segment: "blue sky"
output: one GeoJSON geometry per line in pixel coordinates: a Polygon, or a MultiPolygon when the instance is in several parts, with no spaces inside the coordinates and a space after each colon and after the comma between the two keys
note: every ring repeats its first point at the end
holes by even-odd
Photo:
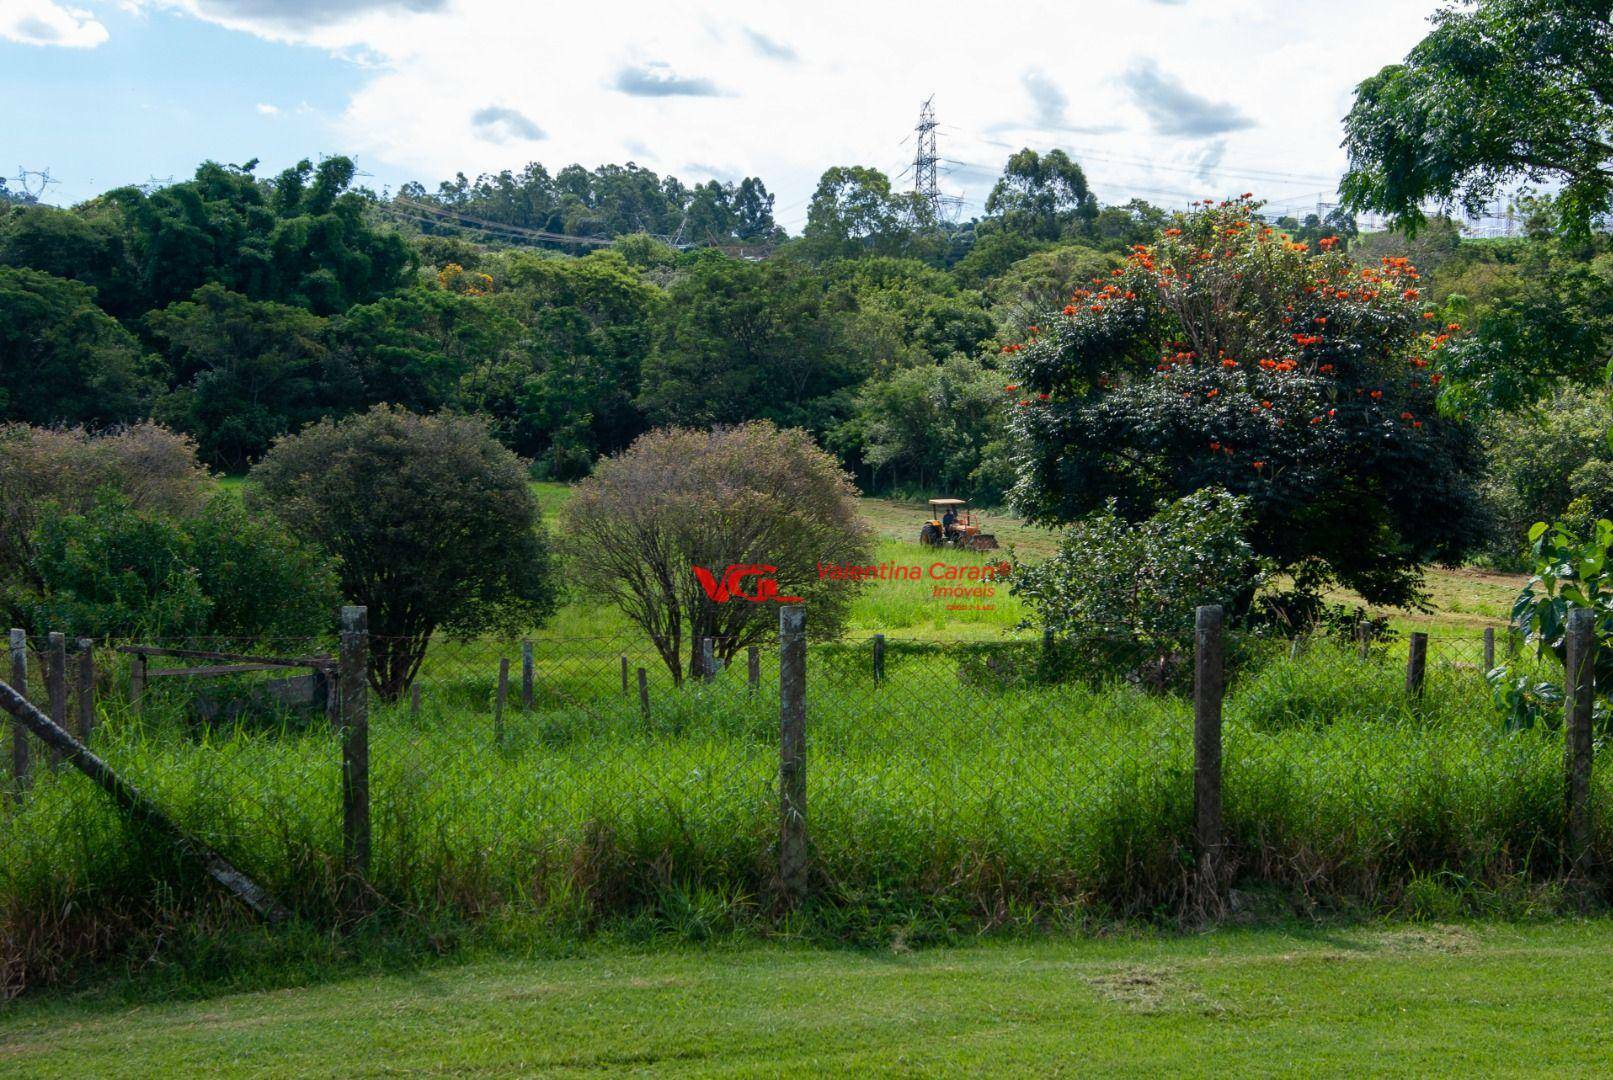
{"type": "Polygon", "coordinates": [[[333,151],[353,154],[375,188],[542,163],[551,167],[632,160],[690,181],[760,175],[777,195],[778,219],[797,230],[818,174],[833,164],[872,164],[906,186],[918,103],[933,93],[939,118],[943,190],[957,197],[961,216],[977,213],[1003,160],[1015,149],[1064,147],[1084,165],[1101,199],[1116,202],[1137,195],[1168,206],[1249,190],[1299,212],[1330,196],[1343,163],[1339,124],[1357,81],[1400,57],[1423,35],[1433,0],[1355,0],[1345,8],[1322,0],[932,0],[918,20],[908,5],[822,0],[815,3],[599,0],[583,5],[510,0],[0,0],[0,172],[49,167],[61,181],[46,198],[71,203],[120,184],[189,174],[199,161],[261,159],[264,173],[333,151]]]}
{"type": "Polygon", "coordinates": [[[149,177],[186,177],[204,158],[239,163],[258,156],[265,170],[282,168],[303,157],[341,151],[341,138],[330,125],[366,78],[365,68],[312,46],[278,43],[172,12],[154,11],[140,16],[115,8],[98,15],[110,36],[95,48],[51,48],[0,40],[0,69],[5,71],[6,92],[0,96],[0,130],[5,132],[0,172],[12,176],[20,165],[34,171],[48,168],[62,182],[49,188],[49,201],[75,202],[120,184],[145,182],[149,177]],[[272,115],[258,109],[261,104],[278,110],[272,115]]]}

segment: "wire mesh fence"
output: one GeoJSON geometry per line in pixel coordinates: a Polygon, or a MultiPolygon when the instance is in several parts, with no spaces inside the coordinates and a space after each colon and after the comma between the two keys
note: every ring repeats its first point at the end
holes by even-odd
{"type": "MultiPolygon", "coordinates": [[[[404,906],[542,903],[577,891],[606,904],[623,881],[690,877],[776,892],[790,875],[778,861],[791,833],[781,806],[781,756],[790,754],[780,641],[683,643],[673,662],[639,636],[414,642],[360,634],[366,673],[361,711],[344,692],[338,641],[13,642],[11,681],[185,828],[298,908],[328,910],[356,876],[371,894],[404,906]],[[355,755],[354,724],[368,737],[361,764],[355,755]],[[355,813],[363,812],[364,844],[355,848],[355,813]]],[[[1185,896],[1202,856],[1204,746],[1197,746],[1194,639],[951,642],[870,634],[808,644],[804,682],[805,806],[798,809],[809,869],[803,887],[840,898],[893,879],[929,893],[1096,900],[1134,908],[1185,896]]],[[[1509,724],[1487,682],[1494,642],[1462,638],[1366,643],[1230,635],[1223,642],[1225,676],[1215,773],[1229,876],[1315,888],[1369,891],[1386,876],[1453,870],[1469,875],[1561,873],[1568,852],[1564,734],[1556,724],[1509,724]]],[[[0,851],[12,896],[59,869],[61,850],[118,832],[80,779],[20,736],[7,760],[0,851]]]]}

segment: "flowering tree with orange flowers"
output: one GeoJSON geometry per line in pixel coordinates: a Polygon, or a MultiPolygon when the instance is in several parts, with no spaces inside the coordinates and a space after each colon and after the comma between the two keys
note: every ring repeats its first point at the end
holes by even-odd
{"type": "Polygon", "coordinates": [[[1247,195],[1180,214],[1153,244],[1136,246],[1123,266],[1075,293],[1068,304],[1030,328],[1028,340],[1005,347],[1018,480],[1011,497],[1016,508],[1037,524],[1067,524],[1113,501],[1123,517],[1141,521],[1161,502],[1212,486],[1249,498],[1251,546],[1295,583],[1285,610],[1303,618],[1327,586],[1345,585],[1373,604],[1405,605],[1419,602],[1422,565],[1457,558],[1480,537],[1481,519],[1473,483],[1478,464],[1474,440],[1462,421],[1436,413],[1441,351],[1459,328],[1441,324],[1422,297],[1417,270],[1402,258],[1358,266],[1327,237],[1316,251],[1263,224],[1254,214],[1260,204],[1247,195]]]}

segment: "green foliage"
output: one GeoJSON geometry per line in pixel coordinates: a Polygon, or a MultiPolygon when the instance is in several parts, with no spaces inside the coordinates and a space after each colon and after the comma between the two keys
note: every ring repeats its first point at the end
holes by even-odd
{"type": "Polygon", "coordinates": [[[1564,380],[1587,386],[1607,385],[1609,356],[1613,354],[1613,255],[1604,236],[1591,244],[1573,247],[1552,239],[1533,238],[1516,245],[1505,258],[1486,265],[1487,279],[1472,271],[1453,283],[1453,288],[1479,290],[1450,296],[1449,308],[1465,322],[1468,332],[1453,344],[1442,367],[1449,379],[1444,394],[1450,409],[1511,409],[1529,406],[1550,394],[1564,380]]]}
{"type": "Polygon", "coordinates": [[[1058,240],[1072,230],[1089,224],[1098,216],[1098,204],[1088,185],[1083,169],[1058,148],[1041,155],[1027,147],[1011,155],[986,201],[985,211],[1001,230],[1044,241],[1058,240]]]}
{"type": "Polygon", "coordinates": [[[1482,525],[1474,484],[1478,461],[1469,427],[1435,411],[1437,373],[1430,368],[1450,336],[1420,301],[1415,272],[1403,263],[1361,269],[1331,249],[1321,254],[1251,222],[1252,201],[1239,199],[1180,216],[1155,245],[1133,252],[1124,269],[1099,288],[1082,289],[1060,313],[1048,312],[1028,342],[1005,347],[1015,378],[1007,387],[1017,398],[1012,419],[1019,473],[1014,502],[1034,522],[1070,522],[1113,499],[1122,518],[1140,521],[1160,502],[1214,485],[1251,499],[1249,542],[1308,595],[1340,582],[1374,603],[1398,605],[1415,602],[1423,563],[1458,558],[1475,543],[1482,525]]]}
{"type": "MultiPolygon", "coordinates": [[[[1613,713],[1607,705],[1608,690],[1613,687],[1613,566],[1608,555],[1613,545],[1613,521],[1602,519],[1582,531],[1560,522],[1552,525],[1537,521],[1528,531],[1534,574],[1514,602],[1510,624],[1540,660],[1551,656],[1559,667],[1566,663],[1568,618],[1574,610],[1593,612],[1597,647],[1593,674],[1602,699],[1597,704],[1598,721],[1605,726],[1613,713]]],[[[1526,728],[1541,720],[1551,724],[1561,717],[1549,711],[1564,700],[1561,682],[1529,671],[1515,672],[1504,664],[1488,674],[1512,725],[1526,728]]]]}
{"type": "Polygon", "coordinates": [[[986,506],[1000,502],[1013,478],[1003,431],[1006,413],[999,372],[965,356],[957,355],[942,363],[899,368],[865,382],[857,391],[853,415],[835,431],[831,444],[850,458],[861,461],[870,472],[875,488],[895,487],[923,496],[936,493],[963,494],[986,506]]]}
{"type": "Polygon", "coordinates": [[[850,390],[872,370],[867,344],[851,333],[852,324],[844,317],[854,306],[847,296],[830,294],[823,276],[806,267],[784,262],[751,263],[728,259],[712,251],[694,258],[667,290],[666,318],[653,351],[644,364],[640,405],[653,425],[709,426],[761,419],[822,433],[844,414],[850,390]]]}
{"type": "Polygon", "coordinates": [[[247,639],[309,637],[331,626],[337,597],[334,569],[327,557],[299,541],[271,520],[249,518],[232,495],[216,495],[191,520],[135,507],[128,498],[108,489],[84,513],[46,513],[33,541],[39,589],[27,606],[30,625],[38,632],[60,630],[72,636],[175,638],[189,636],[247,639]]]}
{"type": "Polygon", "coordinates": [[[856,584],[819,577],[819,565],[867,565],[872,558],[870,529],[859,517],[851,478],[801,430],[782,430],[765,421],[703,432],[689,429],[652,430],[621,455],[604,460],[578,488],[567,510],[567,544],[577,578],[594,595],[611,601],[649,637],[676,682],[685,668],[696,674],[698,642],[711,637],[723,661],[778,632],[775,605],[747,599],[762,587],[756,574],[741,584],[748,596],[713,600],[693,570],[699,566],[720,582],[729,566],[764,567],[758,574],[776,580],[778,596],[800,596],[809,605],[811,634],[831,637],[844,625],[856,584]]]}
{"type": "Polygon", "coordinates": [[[421,416],[384,405],[343,420],[320,422],[278,442],[249,473],[248,506],[280,519],[295,533],[338,558],[342,595],[350,602],[367,606],[372,635],[370,682],[389,701],[409,688],[433,633],[520,632],[540,622],[554,607],[558,585],[539,511],[522,461],[492,438],[484,419],[451,415],[421,416]]]}
{"type": "Polygon", "coordinates": [[[1134,523],[1121,518],[1115,501],[1070,526],[1056,554],[1043,562],[1013,567],[1011,591],[1031,607],[1036,623],[1060,637],[1123,640],[1149,646],[1179,644],[1192,629],[1197,606],[1220,603],[1233,612],[1246,610],[1260,581],[1253,549],[1245,537],[1253,500],[1208,487],[1161,506],[1150,518],[1134,523]]]}
{"type": "Polygon", "coordinates": [[[836,166],[824,171],[809,204],[807,221],[802,233],[801,248],[815,258],[852,257],[862,254],[898,255],[909,254],[914,237],[911,224],[916,211],[915,198],[909,193],[893,191],[888,176],[876,169],[859,166],[836,166]]]}
{"type": "Polygon", "coordinates": [[[1607,391],[1593,392],[1564,387],[1538,406],[1489,415],[1483,428],[1486,470],[1482,488],[1493,522],[1492,558],[1502,567],[1521,567],[1525,552],[1524,536],[1532,523],[1541,520],[1559,521],[1571,516],[1586,525],[1601,517],[1613,518],[1613,447],[1607,439],[1613,430],[1613,401],[1607,391]]]}
{"type": "Polygon", "coordinates": [[[520,171],[483,174],[473,182],[460,174],[431,193],[417,183],[404,184],[395,200],[406,216],[419,217],[409,204],[431,203],[485,221],[576,236],[625,237],[640,233],[683,236],[698,244],[709,242],[770,243],[782,238],[772,216],[774,199],[760,178],[746,177],[738,185],[713,182],[691,188],[672,176],[663,177],[637,165],[604,165],[592,170],[573,164],[552,175],[541,163],[531,162],[520,171]]]}
{"type": "Polygon", "coordinates": [[[1559,221],[1564,233],[1585,237],[1595,216],[1613,209],[1613,150],[1606,135],[1613,126],[1613,27],[1607,3],[1596,0],[1479,0],[1442,9],[1434,17],[1434,28],[1404,59],[1362,82],[1345,125],[1350,164],[1340,188],[1348,207],[1384,213],[1414,227],[1421,219],[1419,204],[1429,199],[1459,203],[1472,212],[1493,199],[1504,184],[1519,178],[1560,182],[1559,221]]]}
{"type": "Polygon", "coordinates": [[[35,424],[107,424],[135,420],[143,415],[159,384],[154,365],[144,354],[134,337],[96,306],[94,288],[35,270],[0,267],[0,394],[0,417],[35,424]]]}
{"type": "Polygon", "coordinates": [[[149,333],[163,345],[175,387],[156,407],[159,418],[195,438],[203,461],[226,470],[240,470],[260,456],[276,438],[320,417],[355,405],[359,387],[351,372],[333,365],[325,339],[326,321],[302,309],[277,302],[253,300],[213,283],[199,288],[191,299],[150,313],[145,320],[149,333]]]}
{"type": "Polygon", "coordinates": [[[145,309],[137,271],[129,250],[131,240],[121,210],[107,200],[95,200],[71,211],[40,205],[13,209],[10,214],[0,213],[0,265],[34,269],[93,287],[96,304],[111,315],[124,320],[134,319],[145,309]]]}
{"type": "Polygon", "coordinates": [[[82,428],[33,428],[19,423],[0,426],[0,593],[13,624],[25,624],[44,584],[37,562],[39,528],[61,514],[87,514],[103,494],[114,493],[135,510],[166,518],[187,519],[197,514],[212,483],[196,459],[194,443],[156,425],[144,423],[94,435],[82,428]]]}
{"type": "Polygon", "coordinates": [[[1022,335],[1047,312],[1060,309],[1076,290],[1108,277],[1122,263],[1118,257],[1081,244],[1062,244],[1024,257],[1006,268],[987,284],[985,291],[1005,329],[1011,334],[1022,335]]]}
{"type": "Polygon", "coordinates": [[[413,268],[416,256],[401,235],[371,223],[368,196],[349,190],[356,169],[350,159],[336,155],[315,165],[305,160],[268,182],[253,176],[256,161],[237,167],[208,162],[199,167],[192,180],[163,187],[147,194],[136,188],[121,188],[103,197],[122,210],[128,235],[125,244],[136,270],[144,311],[186,299],[203,286],[216,285],[257,300],[289,304],[330,315],[398,288],[413,268]]]}

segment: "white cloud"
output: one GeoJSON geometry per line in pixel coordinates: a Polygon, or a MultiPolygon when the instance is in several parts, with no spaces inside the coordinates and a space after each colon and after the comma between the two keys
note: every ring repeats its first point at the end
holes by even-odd
{"type": "Polygon", "coordinates": [[[257,103],[255,107],[257,112],[261,115],[271,117],[279,115],[281,111],[278,106],[268,103],[257,103]]]}
{"type": "Polygon", "coordinates": [[[1425,32],[1435,0],[1360,0],[1341,18],[1335,0],[1219,0],[1215,3],[1139,4],[1005,0],[985,19],[974,2],[935,0],[922,20],[900,5],[824,0],[809,13],[782,0],[691,0],[674,20],[650,0],[605,0],[542,7],[520,0],[146,0],[275,40],[311,45],[362,64],[363,82],[331,124],[332,140],[387,176],[435,183],[456,173],[519,168],[534,156],[551,168],[633,160],[659,171],[681,173],[691,161],[713,175],[760,175],[777,195],[779,220],[798,226],[818,175],[828,166],[858,162],[898,175],[912,160],[911,132],[921,100],[934,93],[946,187],[978,207],[1009,152],[1063,146],[1085,167],[1101,199],[1119,201],[1136,194],[1175,207],[1192,198],[1251,190],[1278,198],[1316,197],[1342,169],[1340,120],[1356,82],[1402,56],[1425,32]],[[492,103],[509,113],[472,120],[492,103]],[[1151,56],[1154,68],[1134,67],[1138,55],[1151,56]],[[545,136],[533,142],[519,116],[545,136]]]}
{"type": "Polygon", "coordinates": [[[93,48],[108,40],[109,35],[105,27],[91,12],[81,9],[64,7],[49,0],[0,0],[0,38],[28,45],[80,48],[93,48]]]}

